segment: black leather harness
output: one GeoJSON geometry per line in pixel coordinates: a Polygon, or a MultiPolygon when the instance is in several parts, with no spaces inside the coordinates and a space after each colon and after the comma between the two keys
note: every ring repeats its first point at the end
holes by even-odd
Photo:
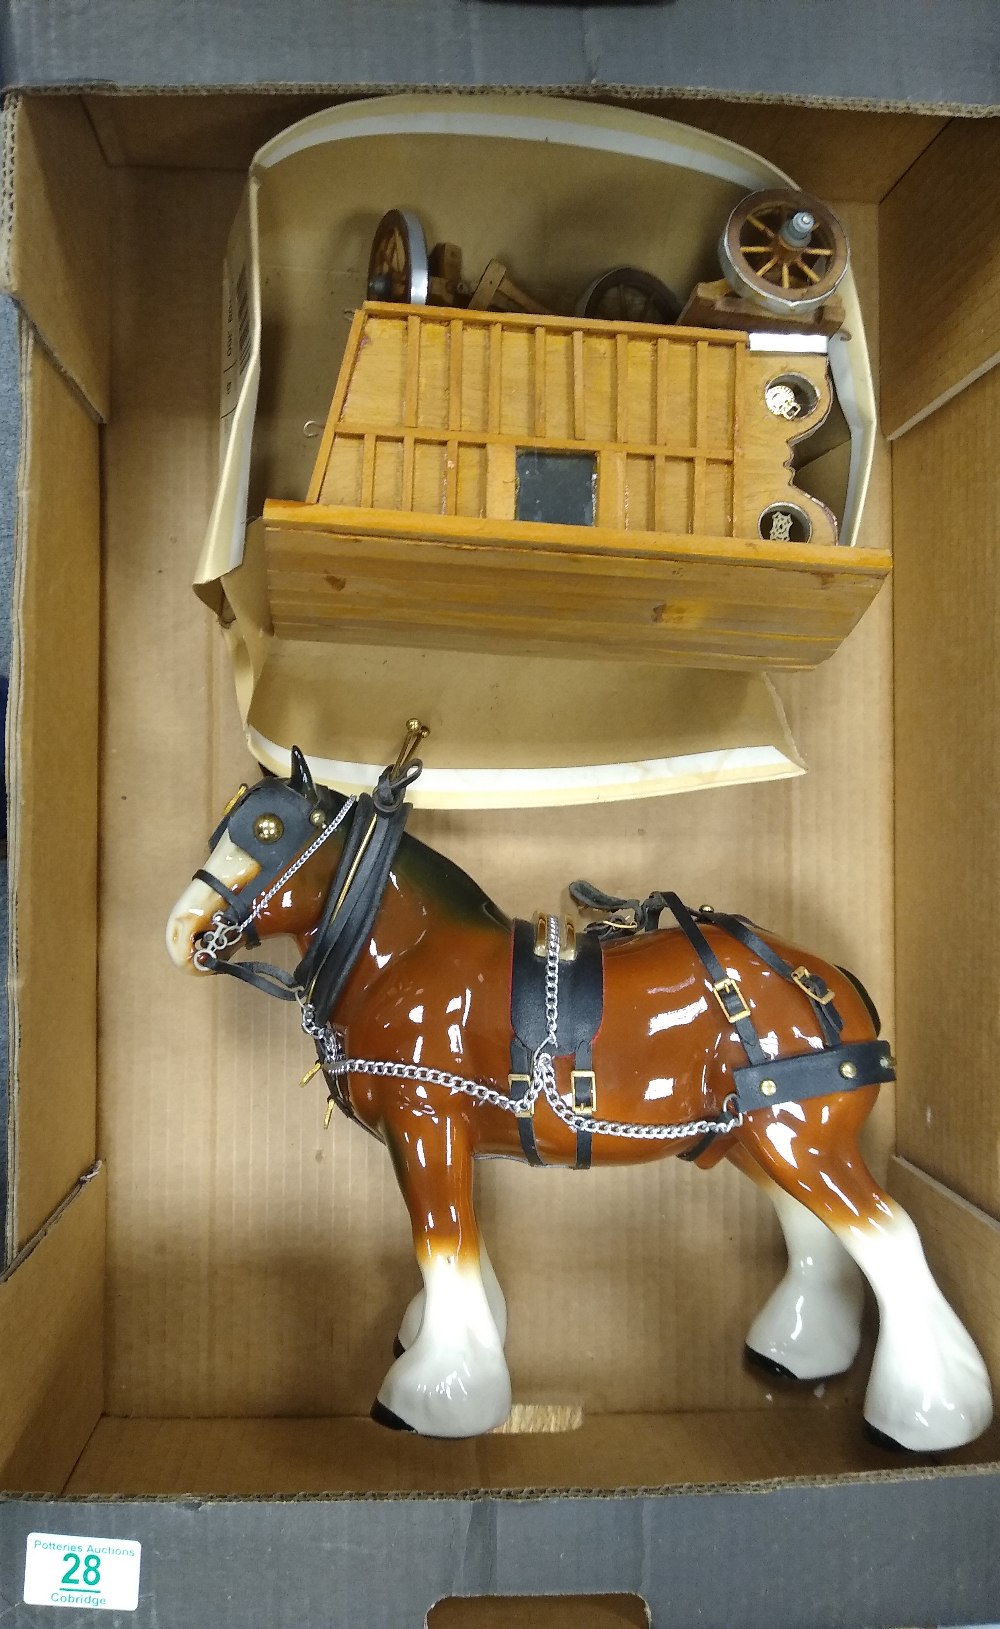
{"type": "MultiPolygon", "coordinates": [[[[377,917],[407,819],[406,791],[422,768],[419,759],[383,772],[373,792],[349,801],[314,785],[303,756],[294,748],[292,778],[242,790],[211,838],[212,848],[225,833],[262,868],[252,884],[236,891],[204,869],[194,873],[227,903],[212,932],[233,932],[233,941],[206,939],[196,954],[205,970],[225,973],[284,1001],[298,1000],[318,1022],[308,1032],[317,1036],[326,1025],[377,917]],[[292,974],[268,963],[227,961],[216,951],[227,943],[260,944],[253,925],[256,902],[307,858],[326,832],[345,818],[353,803],[340,858],[309,946],[292,974]]],[[[662,913],[669,909],[707,973],[715,1000],[741,1043],[748,1063],[732,1071],[733,1090],[726,1102],[741,1114],[896,1079],[889,1043],[879,1040],[842,1044],[843,1021],[821,976],[786,962],[745,917],[687,908],[673,892],[654,892],[641,901],[616,898],[578,880],[569,891],[580,906],[613,913],[567,940],[558,964],[557,1021],[552,1057],[572,1057],[573,1112],[592,1119],[598,1105],[592,1046],[602,1021],[604,996],[603,942],[614,936],[657,931],[662,913]],[[768,1057],[738,980],[730,976],[701,928],[712,923],[805,994],[818,1025],[822,1048],[784,1058],[768,1057]]],[[[546,1002],[547,936],[543,917],[538,924],[515,920],[512,936],[509,1092],[526,1161],[540,1167],[529,1093],[537,1053],[549,1041],[546,1002]]],[[[357,1120],[341,1076],[327,1070],[322,1043],[317,1039],[317,1068],[322,1067],[332,1103],[357,1120]]],[[[587,1169],[592,1161],[592,1131],[577,1128],[576,1169],[587,1169]]],[[[681,1158],[696,1159],[718,1134],[713,1128],[681,1158]]],[[[847,973],[862,996],[878,1030],[878,1016],[862,985],[847,973]]]]}
{"type": "MultiPolygon", "coordinates": [[[[510,1016],[511,1028],[509,1091],[515,1106],[520,1143],[528,1164],[541,1166],[533,1128],[533,1105],[526,1099],[531,1082],[533,1057],[547,1037],[545,917],[536,924],[517,919],[513,926],[510,1016]]],[[[592,1117],[596,1107],[596,1087],[591,1047],[603,1015],[603,952],[599,940],[591,934],[573,940],[572,951],[559,961],[557,1041],[552,1057],[573,1057],[571,1076],[574,1112],[592,1117]]],[[[589,1130],[577,1131],[576,1169],[590,1168],[592,1136],[589,1130]]]]}
{"type": "MultiPolygon", "coordinates": [[[[743,1113],[896,1080],[890,1044],[882,1039],[842,1044],[843,1021],[826,981],[802,965],[796,969],[769,946],[748,918],[717,912],[711,908],[689,909],[675,893],[655,891],[642,901],[611,896],[580,879],[570,885],[570,894],[582,907],[615,913],[589,926],[584,938],[594,936],[603,941],[616,936],[657,931],[663,911],[669,910],[709,976],[716,1002],[735,1030],[748,1062],[732,1072],[736,1108],[743,1113]],[[781,978],[796,985],[808,999],[823,1042],[822,1049],[779,1059],[767,1055],[738,981],[730,977],[701,928],[700,924],[713,924],[750,951],[781,978]]],[[[879,1025],[877,1010],[858,979],[844,972],[864,1000],[877,1032],[879,1025]]],[[[716,1134],[711,1131],[680,1158],[695,1160],[710,1144],[716,1134]]]]}

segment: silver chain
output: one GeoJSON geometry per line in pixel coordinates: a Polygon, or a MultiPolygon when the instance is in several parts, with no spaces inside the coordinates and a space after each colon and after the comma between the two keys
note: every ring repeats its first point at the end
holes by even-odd
{"type": "MultiPolygon", "coordinates": [[[[527,1092],[516,1106],[524,1114],[543,1095],[556,1116],[573,1131],[615,1137],[656,1141],[682,1140],[711,1133],[725,1134],[741,1126],[744,1117],[738,1110],[721,1120],[700,1119],[674,1125],[631,1123],[601,1119],[572,1110],[558,1092],[553,1061],[557,1045],[560,936],[558,917],[547,917],[545,987],[546,1035],[532,1057],[532,1080],[527,1092]]],[[[515,1105],[510,1096],[483,1081],[416,1064],[346,1057],[341,1034],[330,1025],[319,1023],[310,1004],[302,1002],[302,1029],[316,1041],[325,1074],[341,1077],[354,1073],[384,1078],[399,1078],[442,1088],[514,1113],[515,1105]]]]}
{"type": "MultiPolygon", "coordinates": [[[[532,1082],[517,1106],[509,1095],[482,1081],[417,1064],[346,1057],[340,1033],[329,1024],[320,1022],[303,992],[299,992],[302,1028],[316,1043],[325,1074],[339,1077],[354,1073],[385,1078],[399,1078],[444,1088],[513,1113],[517,1109],[526,1114],[543,1095],[556,1116],[573,1131],[640,1140],[681,1140],[710,1133],[725,1134],[741,1126],[744,1117],[738,1110],[721,1120],[700,1119],[674,1125],[631,1123],[606,1120],[574,1111],[561,1099],[556,1081],[554,1059],[557,1050],[560,930],[558,917],[548,916],[546,932],[545,1001],[546,1033],[532,1057],[532,1082]]],[[[353,795],[286,871],[255,900],[245,924],[230,923],[223,911],[215,914],[193,957],[195,967],[206,971],[222,952],[238,947],[246,929],[331,836],[357,801],[353,795]]]]}

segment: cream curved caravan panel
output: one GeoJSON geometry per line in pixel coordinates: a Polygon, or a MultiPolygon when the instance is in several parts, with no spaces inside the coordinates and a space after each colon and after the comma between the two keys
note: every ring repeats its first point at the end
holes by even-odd
{"type": "MultiPolygon", "coordinates": [[[[511,805],[620,797],[794,775],[803,768],[766,675],[692,669],[689,643],[667,660],[614,652],[614,639],[592,640],[586,654],[546,635],[544,614],[521,637],[521,654],[442,648],[427,617],[418,644],[397,645],[358,627],[289,634],[270,599],[263,504],[297,504],[307,492],[331,398],[364,284],[372,233],[388,206],[417,208],[431,241],[459,234],[471,267],[500,252],[553,310],[609,265],[608,245],[624,262],[649,266],[680,291],[716,274],[719,225],[746,192],[787,181],[773,166],[719,138],[647,116],[549,98],[439,95],[350,104],[306,119],[261,150],[252,167],[243,213],[234,230],[230,285],[247,290],[246,370],[239,383],[212,521],[197,572],[196,590],[219,614],[229,648],[247,740],[260,762],[282,771],[293,740],[303,745],[338,785],[362,784],[405,718],[418,710],[434,727],[434,752],[417,799],[427,804],[511,805]]],[[[875,551],[853,549],[874,439],[872,388],[860,312],[850,273],[841,289],[849,338],[829,342],[836,400],[824,426],[809,443],[817,457],[796,469],[797,502],[822,529],[827,506],[839,528],[838,566],[867,582],[875,551]]],[[[664,449],[653,434],[648,466],[624,453],[627,543],[638,543],[664,497],[664,449]]],[[[465,448],[452,477],[444,460],[442,507],[482,479],[465,448]]],[[[707,514],[730,503],[717,462],[704,462],[707,514]]],[[[383,496],[392,456],[371,466],[372,496],[383,496]]],[[[344,593],[329,582],[345,575],[328,561],[323,593],[344,593]]],[[[712,547],[732,551],[733,538],[707,533],[712,547]]],[[[601,516],[616,488],[610,473],[604,481],[601,516]]],[[[656,567],[676,583],[676,562],[661,559],[656,567]]],[[[591,550],[585,558],[607,574],[607,559],[591,550]]],[[[824,602],[836,620],[839,586],[824,602]]],[[[815,564],[834,545],[814,542],[815,564]]],[[[697,534],[678,531],[681,553],[697,534]]],[[[518,608],[532,602],[518,585],[518,608]]]]}

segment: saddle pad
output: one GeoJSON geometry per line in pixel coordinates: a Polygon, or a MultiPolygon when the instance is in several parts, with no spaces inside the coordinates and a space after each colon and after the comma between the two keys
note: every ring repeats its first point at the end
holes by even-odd
{"type": "MultiPolygon", "coordinates": [[[[596,1036],[602,1020],[604,992],[602,947],[593,935],[577,935],[575,958],[559,962],[557,1044],[556,1056],[575,1055],[596,1036]]],[[[516,919],[513,932],[511,995],[511,1025],[514,1034],[530,1054],[542,1043],[546,1034],[545,991],[545,956],[535,954],[535,923],[516,919]]]]}

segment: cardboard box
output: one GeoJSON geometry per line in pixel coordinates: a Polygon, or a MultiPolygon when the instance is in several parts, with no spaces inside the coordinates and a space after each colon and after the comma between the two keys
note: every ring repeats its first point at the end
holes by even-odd
{"type": "MultiPolygon", "coordinates": [[[[521,1430],[457,1445],[389,1436],[365,1419],[414,1277],[404,1216],[383,1153],[293,1089],[307,1055],[288,1013],[174,973],[161,950],[163,922],[223,802],[247,766],[222,643],[188,585],[217,473],[219,265],[252,150],[296,110],[241,96],[160,102],[72,96],[11,98],[5,112],[0,273],[19,315],[22,412],[11,716],[12,1074],[8,1266],[1,1285],[0,1572],[12,1622],[43,1621],[18,1604],[29,1533],[143,1543],[139,1606],[110,1615],[119,1624],[415,1624],[442,1597],[626,1595],[649,1605],[653,1623],[865,1625],[984,1620],[999,1601],[1000,1439],[995,1431],[942,1464],[901,1464],[863,1442],[860,1409],[867,1362],[822,1395],[788,1395],[743,1371],[742,1336],[782,1265],[772,1220],[736,1173],[704,1174],[672,1161],[634,1172],[581,1175],[488,1167],[482,1187],[482,1221],[512,1308],[510,1358],[521,1430]]],[[[829,664],[780,684],[810,774],[785,784],[559,811],[419,812],[413,829],[452,854],[513,911],[556,906],[570,874],[634,892],[660,883],[748,914],[856,969],[873,991],[900,1057],[898,1103],[882,1102],[868,1150],[918,1224],[941,1282],[1000,1377],[1000,1253],[995,969],[995,439],[999,413],[995,123],[692,103],[687,116],[729,133],[835,203],[845,219],[883,400],[865,535],[895,546],[895,581],[829,664]]],[[[581,1623],[606,1608],[575,1603],[581,1623]]]]}

